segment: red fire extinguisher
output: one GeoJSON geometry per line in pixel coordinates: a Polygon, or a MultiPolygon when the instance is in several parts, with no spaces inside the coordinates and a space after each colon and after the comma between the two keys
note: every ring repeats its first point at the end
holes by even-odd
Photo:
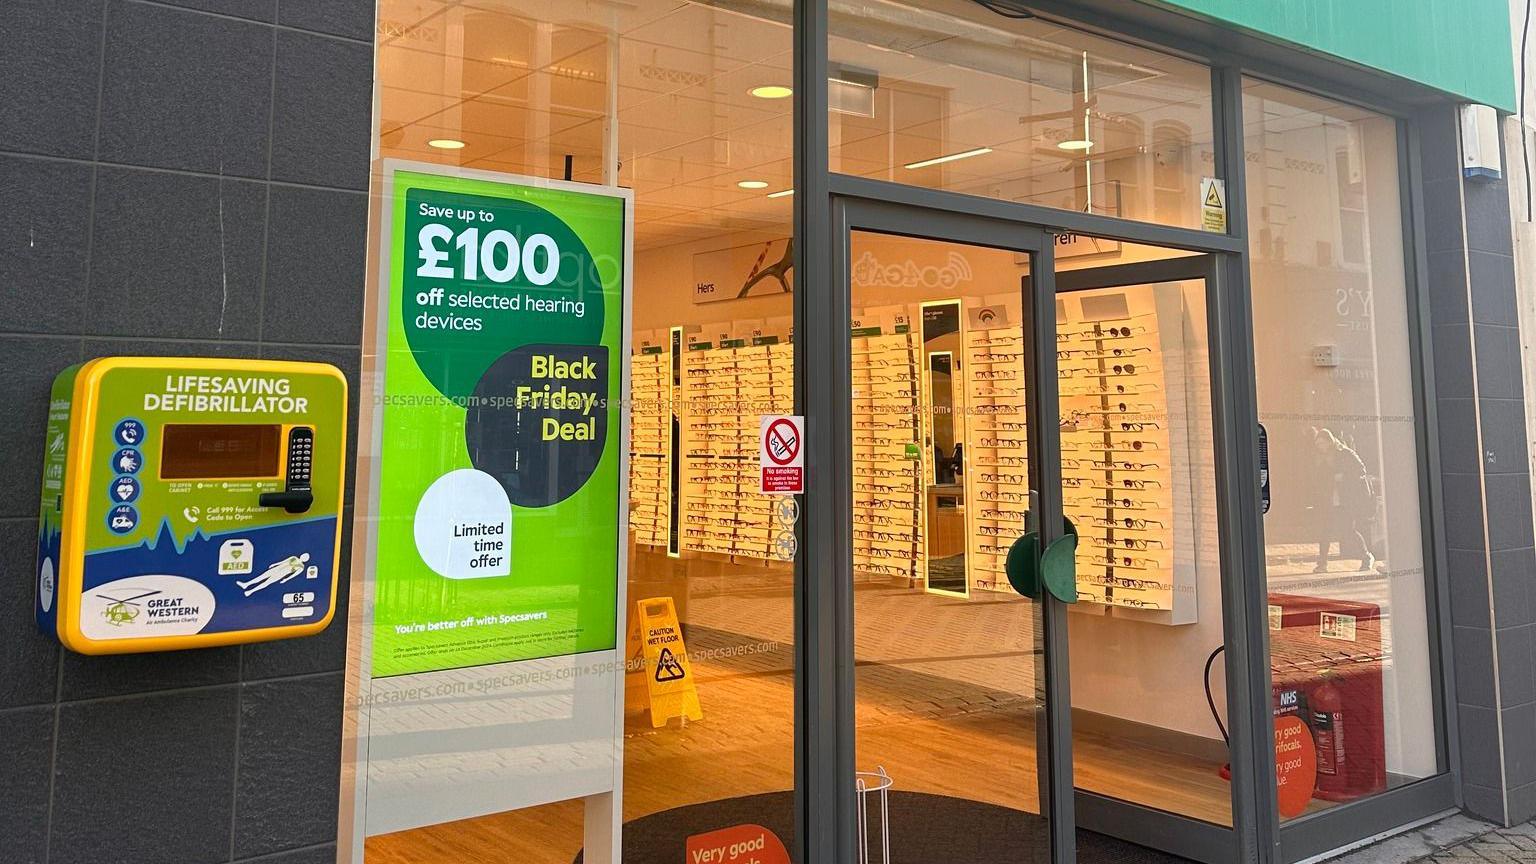
{"type": "Polygon", "coordinates": [[[1350,797],[1346,763],[1346,722],[1342,695],[1333,683],[1333,670],[1325,670],[1308,693],[1308,705],[1312,729],[1317,751],[1317,796],[1328,799],[1350,797]]]}

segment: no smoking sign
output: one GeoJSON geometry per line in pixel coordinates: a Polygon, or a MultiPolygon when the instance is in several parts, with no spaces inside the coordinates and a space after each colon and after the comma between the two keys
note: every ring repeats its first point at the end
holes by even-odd
{"type": "Polygon", "coordinates": [[[768,494],[798,494],[804,492],[804,482],[803,417],[786,415],[766,415],[761,418],[760,431],[760,457],[761,475],[760,492],[768,494]]]}

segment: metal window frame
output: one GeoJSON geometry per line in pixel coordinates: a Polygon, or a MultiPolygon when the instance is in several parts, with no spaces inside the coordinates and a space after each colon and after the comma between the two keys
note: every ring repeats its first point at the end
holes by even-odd
{"type": "MultiPolygon", "coordinates": [[[[1421,167],[1415,123],[1419,108],[1446,98],[1427,88],[1344,63],[1285,48],[1173,13],[1110,0],[1027,0],[1027,11],[1109,38],[1181,56],[1211,67],[1215,170],[1228,187],[1228,234],[1220,235],[830,173],[826,90],[829,34],[827,0],[795,0],[793,7],[796,290],[794,294],[797,411],[807,416],[807,490],[796,569],[795,858],[808,864],[854,862],[853,741],[852,611],[837,550],[850,548],[851,480],[833,467],[852,464],[847,405],[849,291],[836,265],[848,262],[849,210],[838,202],[859,199],[921,209],[971,213],[1020,225],[1044,226],[1125,241],[1212,253],[1217,263],[1208,286],[1208,324],[1214,376],[1212,398],[1216,450],[1233,799],[1233,834],[1239,861],[1282,864],[1340,847],[1459,804],[1459,758],[1449,694],[1454,693],[1438,472],[1439,444],[1431,369],[1421,167]],[[1441,772],[1430,778],[1281,825],[1275,801],[1264,540],[1258,488],[1256,391],[1242,107],[1243,78],[1257,78],[1397,118],[1413,384],[1415,398],[1437,756],[1441,772]]],[[[1191,827],[1190,848],[1209,848],[1212,836],[1191,827]]],[[[1019,0],[995,0],[1022,9],[1019,0]]]]}

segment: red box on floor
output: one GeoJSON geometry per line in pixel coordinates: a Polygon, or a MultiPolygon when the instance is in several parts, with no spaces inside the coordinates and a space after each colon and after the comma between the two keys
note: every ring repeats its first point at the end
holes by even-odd
{"type": "Polygon", "coordinates": [[[1270,651],[1276,716],[1298,712],[1306,722],[1317,746],[1318,776],[1314,798],[1337,801],[1350,800],[1385,789],[1386,780],[1382,666],[1385,658],[1381,635],[1381,613],[1379,605],[1307,596],[1273,593],[1268,596],[1270,651]]]}

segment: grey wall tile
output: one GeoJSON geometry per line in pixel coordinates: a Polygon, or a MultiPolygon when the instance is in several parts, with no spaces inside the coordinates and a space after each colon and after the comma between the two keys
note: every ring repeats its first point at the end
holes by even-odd
{"type": "Polygon", "coordinates": [[[190,650],[129,654],[89,656],[67,651],[62,652],[61,698],[65,701],[150,692],[169,689],[235,683],[239,677],[239,647],[221,647],[190,650]]]}
{"type": "Polygon", "coordinates": [[[275,186],[271,189],[270,228],[262,337],[267,341],[358,345],[361,338],[367,231],[367,193],[275,186]]]}
{"type": "Polygon", "coordinates": [[[1528,702],[1524,704],[1504,708],[1501,712],[1504,729],[1505,748],[1504,759],[1507,787],[1511,788],[1536,782],[1536,703],[1528,702]]]}
{"type": "Polygon", "coordinates": [[[283,25],[316,32],[336,35],[373,43],[376,0],[328,0],[322,4],[311,0],[280,0],[278,22],[283,25]]]}
{"type": "Polygon", "coordinates": [[[1421,158],[1425,181],[1460,178],[1460,150],[1459,121],[1453,107],[1437,106],[1423,112],[1415,128],[1419,137],[1421,158]]]}
{"type": "Polygon", "coordinates": [[[238,864],[242,864],[247,861],[251,864],[333,864],[336,860],[336,847],[334,843],[330,843],[317,846],[248,859],[235,859],[238,864]]]}
{"type": "Polygon", "coordinates": [[[88,333],[107,336],[156,336],[186,338],[249,339],[258,336],[266,189],[262,183],[150,171],[104,168],[98,173],[94,248],[90,275],[88,333]]]}
{"type": "Polygon", "coordinates": [[[372,46],[287,31],[278,31],[275,97],[273,108],[272,179],[366,191],[372,117],[372,46]]]}
{"type": "Polygon", "coordinates": [[[323,843],[336,837],[336,803],[339,791],[343,674],[333,674],[241,686],[241,723],[235,823],[235,854],[237,858],[323,843]]]}
{"type": "Polygon", "coordinates": [[[176,341],[134,338],[86,338],[83,343],[83,357],[87,359],[114,356],[191,357],[209,357],[239,359],[255,359],[261,357],[261,345],[255,342],[221,342],[201,340],[176,341]]]}
{"type": "Polygon", "coordinates": [[[0,450],[0,517],[36,517],[38,513],[43,452],[42,430],[45,426],[49,393],[55,375],[79,359],[80,342],[76,339],[16,336],[0,336],[0,368],[7,372],[0,376],[0,401],[18,431],[0,450]]]}
{"type": "Polygon", "coordinates": [[[1448,579],[1452,619],[1454,625],[1490,628],[1488,578],[1485,553],[1481,551],[1459,550],[1447,550],[1448,579]]]}
{"type": "Polygon", "coordinates": [[[1502,549],[1493,554],[1493,627],[1518,627],[1524,624],[1536,624],[1536,551],[1523,546],[1522,549],[1502,549]]]}
{"type": "Polygon", "coordinates": [[[1513,238],[1510,219],[1509,184],[1504,180],[1467,179],[1464,185],[1464,199],[1467,248],[1472,251],[1493,253],[1499,255],[1513,255],[1513,238]]]}
{"type": "Polygon", "coordinates": [[[1435,180],[1428,180],[1422,184],[1425,214],[1425,251],[1431,254],[1444,251],[1458,251],[1464,249],[1463,226],[1460,217],[1460,193],[1461,181],[1459,175],[1435,180]]]}
{"type": "Polygon", "coordinates": [[[1536,541],[1533,537],[1530,475],[1522,473],[1502,474],[1488,473],[1486,477],[1488,546],[1493,551],[1524,548],[1536,541]]]}
{"type": "Polygon", "coordinates": [[[344,671],[346,660],[350,581],[352,509],[346,506],[341,513],[342,533],[335,612],[331,624],[321,633],[308,637],[249,644],[242,647],[242,681],[251,681],[280,677],[344,671]]]}
{"type": "Polygon", "coordinates": [[[230,776],[235,760],[238,689],[233,686],[64,705],[60,710],[50,864],[206,864],[229,859],[234,784],[230,776]]]}
{"type": "Polygon", "coordinates": [[[1467,261],[1472,304],[1472,315],[1475,322],[1515,327],[1519,325],[1514,283],[1514,263],[1512,257],[1484,252],[1469,252],[1467,261]]]}
{"type": "Polygon", "coordinates": [[[1442,491],[1446,539],[1449,549],[1481,550],[1485,547],[1481,477],[1473,474],[1453,474],[1445,473],[1442,477],[1442,491]]]}
{"type": "Polygon", "coordinates": [[[86,280],[85,253],[87,249],[93,168],[87,164],[0,156],[0,199],[7,203],[0,211],[0,284],[5,285],[5,312],[0,317],[0,330],[33,333],[60,333],[78,331],[86,280]]]}
{"type": "Polygon", "coordinates": [[[1505,817],[1505,802],[1502,788],[1463,783],[1462,788],[1465,809],[1473,815],[1503,825],[1505,817]]]}
{"type": "MultiPolygon", "coordinates": [[[[1526,625],[1498,629],[1493,633],[1498,652],[1499,701],[1504,707],[1536,702],[1536,625],[1526,625]]],[[[1527,740],[1536,739],[1536,723],[1526,728],[1504,729],[1506,737],[1513,735],[1527,740]]],[[[1536,782],[1534,776],[1521,782],[1536,782]]]]}
{"type": "Polygon", "coordinates": [[[1458,708],[1458,732],[1461,750],[1463,782],[1493,788],[1502,788],[1502,778],[1500,738],[1496,714],[1493,709],[1460,704],[1458,708]]]}
{"type": "Polygon", "coordinates": [[[1505,628],[1536,623],[1536,551],[1529,547],[1496,551],[1492,553],[1493,575],[1492,583],[1494,618],[1494,627],[1505,628]]]}
{"type": "Polygon", "coordinates": [[[33,612],[38,578],[35,551],[37,547],[38,527],[34,519],[0,520],[0,630],[6,634],[0,641],[0,709],[53,702],[56,697],[60,647],[55,640],[37,631],[33,612]]]}
{"type": "Polygon", "coordinates": [[[1496,708],[1495,668],[1493,660],[1494,635],[1490,629],[1466,627],[1454,627],[1452,636],[1456,673],[1455,686],[1456,690],[1455,699],[1460,704],[1488,709],[1496,708]]]}
{"type": "Polygon", "coordinates": [[[1536,818],[1536,783],[1534,783],[1509,789],[1507,796],[1508,820],[1515,825],[1536,818]]]}
{"type": "Polygon", "coordinates": [[[0,104],[6,107],[6,121],[0,124],[0,149],[89,159],[94,154],[103,9],[102,0],[8,0],[0,17],[0,85],[0,104]]]}
{"type": "Polygon", "coordinates": [[[1487,324],[1475,324],[1477,387],[1482,397],[1500,399],[1522,399],[1523,389],[1519,334],[1518,328],[1487,324]]]}
{"type": "MultiPolygon", "coordinates": [[[[276,9],[276,0],[159,0],[165,4],[271,23],[275,19],[276,9]]],[[[321,5],[332,0],[322,0],[321,5]]]]}
{"type": "Polygon", "coordinates": [[[225,175],[260,177],[266,176],[270,115],[273,29],[257,24],[166,7],[114,0],[107,20],[106,69],[101,105],[100,158],[108,162],[192,170],[225,175]]]}
{"type": "Polygon", "coordinates": [[[1476,474],[1480,469],[1480,440],[1478,436],[1476,402],[1473,398],[1441,398],[1437,402],[1436,417],[1440,435],[1439,445],[1442,472],[1464,474],[1476,474]]]}
{"type": "Polygon", "coordinates": [[[5,860],[11,864],[44,864],[46,855],[49,798],[51,779],[55,709],[50,705],[0,712],[0,765],[6,766],[0,778],[0,842],[5,860]]]}
{"type": "Polygon", "coordinates": [[[1430,320],[1433,325],[1464,323],[1469,320],[1465,257],[1461,249],[1434,252],[1427,255],[1427,285],[1430,303],[1430,320]]]}
{"type": "Polygon", "coordinates": [[[1473,397],[1474,391],[1470,330],[1466,324],[1456,325],[1436,325],[1431,330],[1434,368],[1433,373],[1437,398],[1473,397]]]}
{"type": "Polygon", "coordinates": [[[1531,468],[1527,452],[1524,400],[1483,398],[1479,405],[1481,421],[1482,455],[1485,472],[1489,474],[1527,473],[1531,468]]]}

